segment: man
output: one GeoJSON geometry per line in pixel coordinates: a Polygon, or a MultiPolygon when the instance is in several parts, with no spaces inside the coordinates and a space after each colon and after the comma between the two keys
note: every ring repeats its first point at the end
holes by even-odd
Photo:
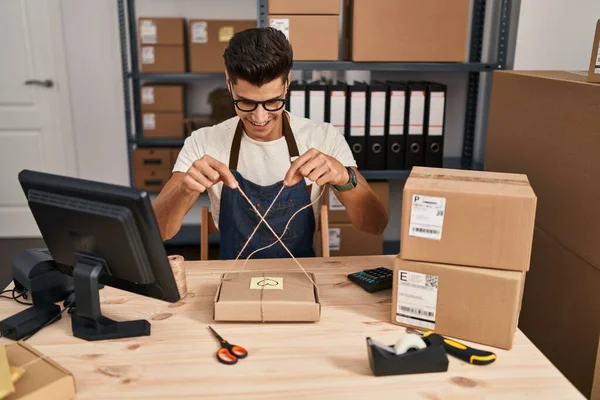
{"type": "Polygon", "coordinates": [[[253,257],[289,257],[287,250],[279,243],[273,244],[277,239],[255,212],[259,211],[295,257],[314,256],[313,237],[319,208],[317,204],[300,211],[290,220],[295,213],[317,199],[325,184],[331,185],[346,208],[351,222],[358,229],[379,235],[387,225],[388,217],[382,203],[358,171],[350,149],[342,134],[330,124],[314,122],[291,114],[284,110],[293,60],[292,48],[284,34],[271,28],[258,28],[239,32],[232,37],[224,55],[227,85],[238,116],[214,126],[200,129],[186,139],[173,170],[173,175],[155,200],[154,209],[163,240],[174,236],[180,228],[185,215],[203,192],[208,191],[214,221],[220,232],[220,259],[247,257],[252,251],[265,247],[253,257]],[[253,240],[246,243],[254,232],[253,240]]]}

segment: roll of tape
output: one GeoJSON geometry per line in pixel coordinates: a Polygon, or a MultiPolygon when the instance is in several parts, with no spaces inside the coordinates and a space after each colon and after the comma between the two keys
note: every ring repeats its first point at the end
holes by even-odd
{"type": "Polygon", "coordinates": [[[394,347],[396,355],[404,354],[409,351],[416,350],[420,350],[426,348],[427,346],[423,339],[419,336],[412,334],[407,334],[409,335],[402,336],[397,342],[394,347]]]}
{"type": "Polygon", "coordinates": [[[175,279],[181,299],[187,295],[187,285],[185,269],[184,262],[184,257],[177,255],[172,255],[168,257],[175,279]]]}

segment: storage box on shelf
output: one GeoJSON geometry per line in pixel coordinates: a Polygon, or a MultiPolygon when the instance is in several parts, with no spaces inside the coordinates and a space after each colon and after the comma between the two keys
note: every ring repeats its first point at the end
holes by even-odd
{"type": "Polygon", "coordinates": [[[223,54],[232,36],[236,33],[257,26],[256,20],[206,20],[193,19],[189,21],[189,48],[190,72],[224,72],[223,54]]]}
{"type": "Polygon", "coordinates": [[[138,26],[140,53],[140,71],[145,72],[186,72],[184,37],[184,18],[172,18],[140,17],[138,21],[138,26]]]}

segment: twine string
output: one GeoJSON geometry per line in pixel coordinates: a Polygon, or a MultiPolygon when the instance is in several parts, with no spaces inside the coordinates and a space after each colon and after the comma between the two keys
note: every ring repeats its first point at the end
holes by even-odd
{"type": "MultiPolygon", "coordinates": [[[[236,258],[234,264],[239,258],[252,239],[261,224],[264,222],[267,227],[275,237],[276,239],[273,243],[253,251],[245,260],[241,270],[239,272],[243,272],[248,261],[252,256],[260,251],[264,250],[273,246],[279,242],[288,253],[297,265],[318,290],[318,286],[302,266],[282,240],[291,222],[296,215],[302,211],[315,204],[321,197],[326,189],[326,185],[324,185],[320,193],[315,200],[296,211],[288,221],[280,237],[265,219],[266,216],[282,192],[285,187],[284,183],[281,188],[264,215],[260,213],[242,189],[239,186],[238,189],[242,195],[250,205],[255,213],[259,216],[260,220],[251,235],[246,242],[236,258]]],[[[230,266],[225,276],[229,273],[230,266]]]]}

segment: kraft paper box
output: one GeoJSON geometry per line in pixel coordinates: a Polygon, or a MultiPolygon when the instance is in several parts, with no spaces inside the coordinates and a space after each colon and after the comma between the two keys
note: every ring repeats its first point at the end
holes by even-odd
{"type": "MultiPolygon", "coordinates": [[[[313,284],[303,272],[249,272],[239,273],[233,272],[223,275],[214,300],[214,321],[221,321],[290,322],[312,322],[319,321],[321,307],[317,290],[313,284]]],[[[313,274],[309,273],[312,280],[317,283],[313,274]]]]}
{"type": "Polygon", "coordinates": [[[391,317],[394,324],[425,330],[432,330],[442,335],[505,349],[511,349],[518,322],[525,279],[525,272],[499,270],[409,261],[397,257],[395,261],[391,317]]]}
{"type": "Polygon", "coordinates": [[[51,359],[24,342],[20,341],[6,346],[6,352],[8,357],[8,361],[11,366],[24,369],[24,373],[14,384],[15,392],[7,396],[2,400],[15,400],[19,399],[36,400],[63,400],[74,399],[76,396],[76,386],[74,377],[70,372],[51,359]]]}
{"type": "Polygon", "coordinates": [[[529,270],[537,199],[526,175],[436,168],[414,167],[406,183],[403,192],[401,240],[401,252],[403,259],[511,270],[525,271],[529,270]]]}

